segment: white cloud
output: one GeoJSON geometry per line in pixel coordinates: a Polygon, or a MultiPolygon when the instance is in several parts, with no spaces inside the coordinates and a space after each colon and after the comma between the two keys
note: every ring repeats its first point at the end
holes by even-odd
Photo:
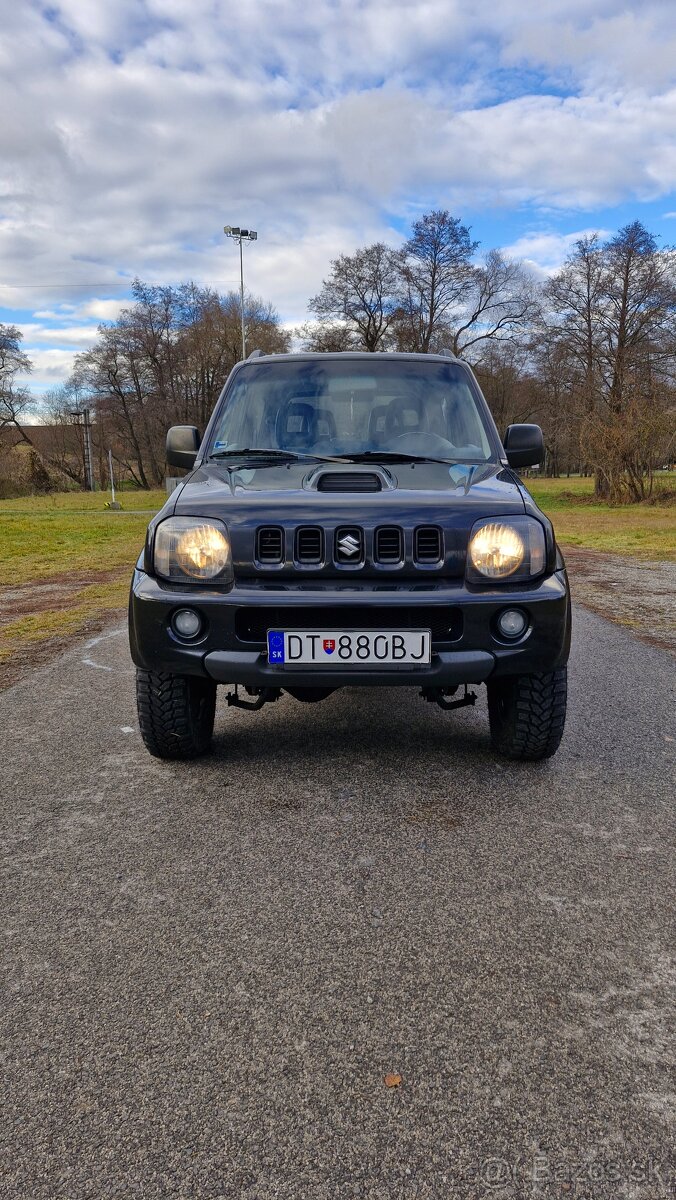
{"type": "Polygon", "coordinates": [[[36,310],[33,314],[34,318],[41,320],[52,320],[57,321],[70,320],[75,310],[75,306],[71,305],[63,304],[58,306],[55,310],[46,309],[42,310],[36,310]]]}
{"type": "Polygon", "coordinates": [[[47,388],[56,386],[66,381],[73,369],[76,351],[54,348],[48,349],[38,348],[31,348],[30,355],[34,368],[33,373],[23,381],[30,386],[33,391],[42,392],[47,388]]]}
{"type": "Polygon", "coordinates": [[[77,316],[81,318],[91,317],[104,322],[117,320],[123,308],[128,304],[128,300],[105,299],[95,298],[77,307],[77,316]]]}
{"type": "Polygon", "coordinates": [[[521,260],[532,269],[535,275],[544,278],[558,271],[578,240],[596,234],[603,238],[607,237],[609,231],[598,229],[584,229],[565,234],[549,232],[533,232],[525,235],[503,249],[508,257],[521,260]]]}
{"type": "Polygon", "coordinates": [[[556,3],[550,2],[543,8],[538,20],[517,21],[511,39],[505,46],[503,57],[505,62],[544,66],[559,73],[564,72],[584,82],[587,88],[615,87],[619,84],[623,89],[641,87],[653,92],[673,83],[676,51],[676,27],[673,4],[669,2],[626,5],[619,12],[617,3],[556,3]]]}
{"type": "MultiPolygon", "coordinates": [[[[246,285],[276,304],[286,321],[300,321],[333,256],[377,237],[396,242],[388,215],[442,205],[471,221],[471,209],[528,206],[577,210],[668,196],[676,187],[676,7],[660,0],[632,1],[618,12],[616,0],[551,0],[537,9],[519,0],[478,0],[471,6],[456,0],[318,0],[302,9],[290,0],[121,0],[104,6],[87,0],[58,0],[47,15],[32,4],[5,6],[0,106],[13,117],[0,130],[4,176],[0,191],[0,270],[2,303],[35,310],[35,322],[74,327],[59,339],[63,348],[84,344],[87,322],[116,319],[134,274],[157,284],[189,278],[227,290],[239,281],[236,248],[221,236],[224,222],[247,223],[259,230],[259,241],[245,248],[246,285]]],[[[527,236],[519,253],[545,272],[554,269],[577,233],[559,241],[553,233],[527,236]]]]}
{"type": "Polygon", "coordinates": [[[97,326],[92,324],[83,326],[71,325],[65,328],[61,326],[57,327],[36,323],[25,323],[18,326],[27,346],[63,345],[72,346],[78,349],[87,349],[92,345],[96,337],[97,326]]]}
{"type": "MultiPolygon", "coordinates": [[[[100,321],[114,321],[128,302],[126,299],[117,299],[92,297],[91,299],[79,304],[61,304],[53,309],[38,309],[32,314],[36,320],[67,321],[90,318],[100,321]]],[[[125,288],[129,286],[127,282],[125,288]]]]}

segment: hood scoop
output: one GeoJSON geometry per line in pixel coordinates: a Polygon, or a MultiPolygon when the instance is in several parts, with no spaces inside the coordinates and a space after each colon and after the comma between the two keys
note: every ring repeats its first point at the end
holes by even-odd
{"type": "Polygon", "coordinates": [[[376,472],[365,473],[351,472],[326,472],[320,476],[317,482],[317,490],[324,492],[342,493],[349,492],[376,492],[382,490],[382,481],[376,472]]]}
{"type": "Polygon", "coordinates": [[[358,467],[341,469],[331,469],[321,468],[313,472],[306,481],[306,486],[320,492],[344,494],[365,493],[373,493],[394,487],[395,483],[391,474],[380,467],[374,469],[369,466],[365,468],[358,467]]]}

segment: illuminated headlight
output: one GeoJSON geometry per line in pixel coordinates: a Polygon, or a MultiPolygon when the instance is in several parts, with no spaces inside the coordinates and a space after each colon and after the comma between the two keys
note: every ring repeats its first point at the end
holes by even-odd
{"type": "Polygon", "coordinates": [[[171,517],[159,524],[155,532],[154,551],[154,570],[157,575],[175,582],[231,582],[233,577],[230,541],[224,526],[219,520],[207,520],[194,517],[171,517]]]}
{"type": "Polygon", "coordinates": [[[508,579],[512,581],[534,577],[542,573],[545,567],[546,553],[544,529],[536,519],[525,517],[517,517],[504,520],[484,519],[473,526],[469,542],[467,572],[469,577],[496,580],[508,579]]]}

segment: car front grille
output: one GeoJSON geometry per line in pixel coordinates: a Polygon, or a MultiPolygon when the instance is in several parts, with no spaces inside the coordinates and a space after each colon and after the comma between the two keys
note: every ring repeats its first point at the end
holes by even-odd
{"type": "Polygon", "coordinates": [[[416,562],[423,564],[433,564],[439,562],[443,556],[442,551],[442,539],[441,530],[433,526],[427,527],[423,526],[416,528],[414,535],[414,558],[416,562]]]}
{"type": "Polygon", "coordinates": [[[459,639],[462,634],[462,615],[459,609],[444,605],[395,605],[378,607],[349,605],[334,605],[252,606],[238,609],[235,618],[235,634],[241,641],[265,646],[268,629],[320,631],[335,630],[386,630],[431,629],[433,647],[441,648],[459,639]]]}
{"type": "Polygon", "coordinates": [[[296,531],[295,546],[295,556],[298,563],[309,565],[316,565],[322,563],[324,556],[324,543],[323,530],[316,527],[301,527],[296,531]]]}
{"type": "Polygon", "coordinates": [[[339,568],[354,568],[356,573],[362,567],[395,568],[407,566],[424,569],[441,568],[445,560],[444,534],[438,526],[417,526],[410,535],[397,525],[378,527],[372,532],[358,525],[343,525],[333,529],[307,525],[288,529],[272,525],[258,528],[255,535],[255,563],[262,569],[294,564],[298,567],[324,568],[333,565],[339,568]]]}
{"type": "Polygon", "coordinates": [[[284,561],[284,537],[283,530],[278,527],[262,527],[257,531],[256,546],[256,557],[261,564],[268,565],[277,565],[284,561]]]}
{"type": "Polygon", "coordinates": [[[404,548],[402,531],[397,527],[380,527],[375,531],[374,550],[374,558],[377,563],[388,565],[394,565],[400,563],[403,559],[404,548]]]}

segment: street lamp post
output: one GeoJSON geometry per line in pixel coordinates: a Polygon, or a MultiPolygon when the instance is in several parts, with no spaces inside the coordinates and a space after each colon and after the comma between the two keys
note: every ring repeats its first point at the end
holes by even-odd
{"type": "Polygon", "coordinates": [[[240,293],[241,317],[242,359],[246,358],[246,339],[244,309],[243,253],[243,240],[253,241],[257,240],[257,232],[252,230],[226,225],[224,228],[224,234],[239,243],[240,259],[240,293]]]}

